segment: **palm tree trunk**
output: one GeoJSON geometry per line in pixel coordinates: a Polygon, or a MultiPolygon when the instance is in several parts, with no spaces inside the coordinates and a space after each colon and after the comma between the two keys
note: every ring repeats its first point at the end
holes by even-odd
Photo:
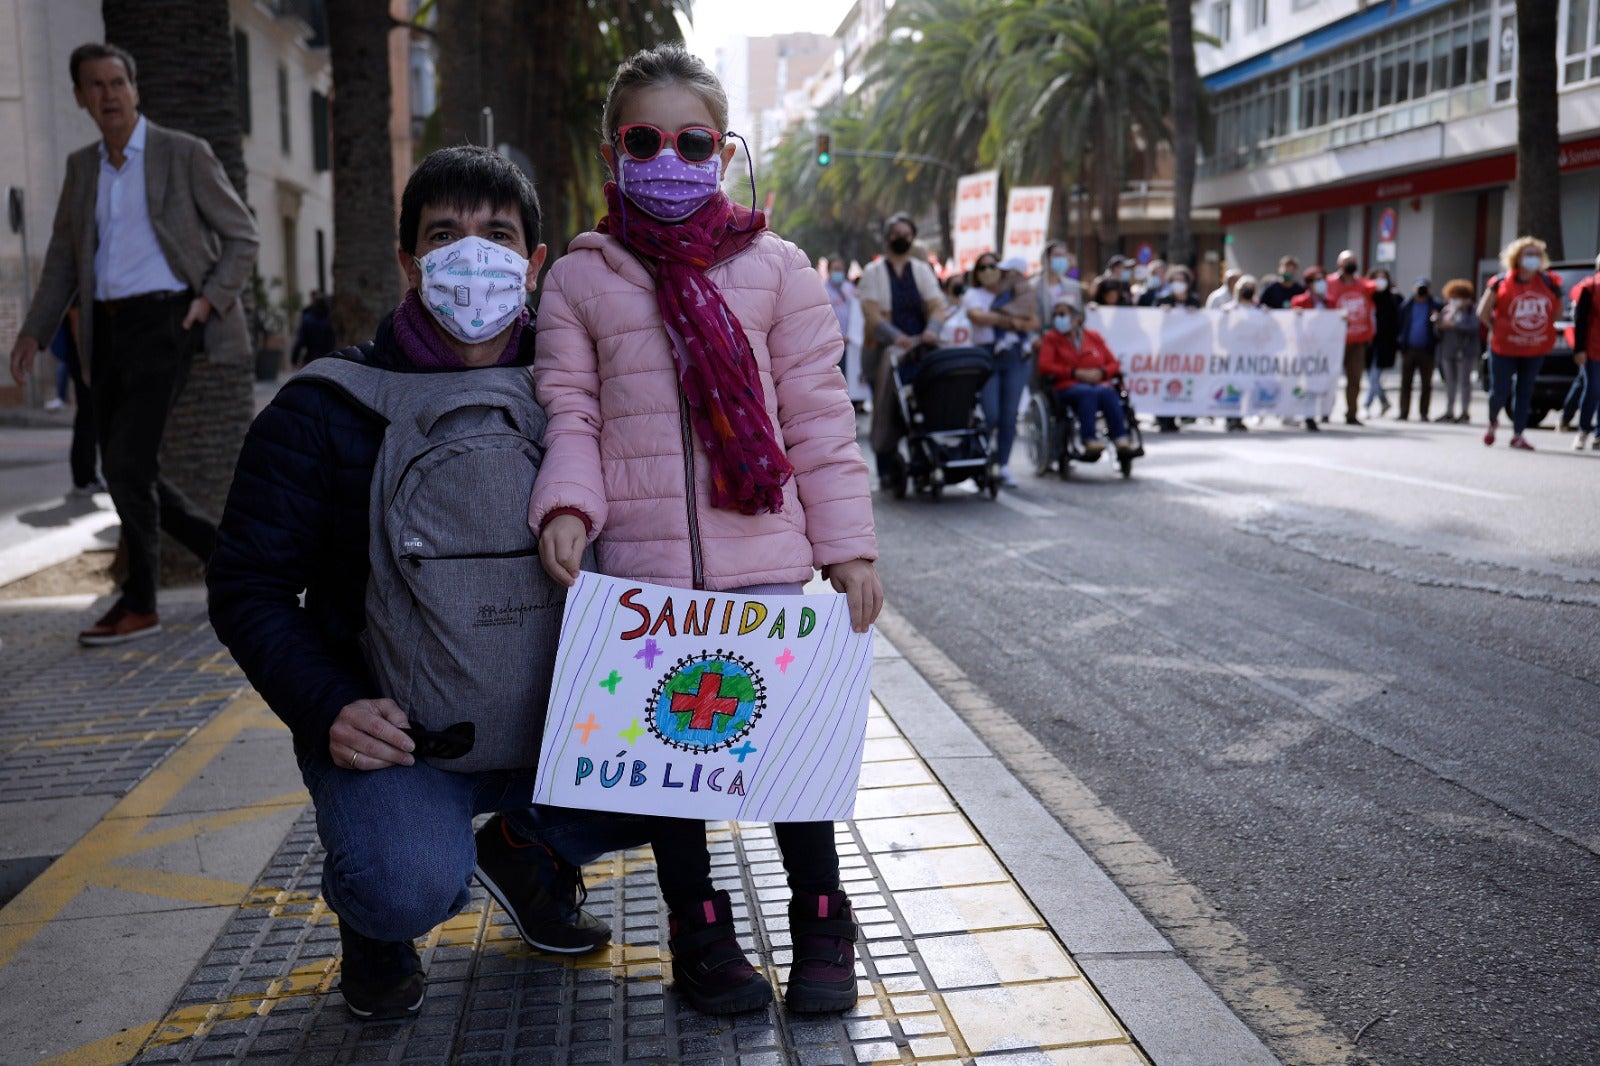
{"type": "Polygon", "coordinates": [[[1168,261],[1194,267],[1194,254],[1191,215],[1197,151],[1199,82],[1195,62],[1191,0],[1167,0],[1169,53],[1173,131],[1172,148],[1174,159],[1173,215],[1168,241],[1168,261]]]}
{"type": "Polygon", "coordinates": [[[441,122],[441,143],[445,145],[474,144],[482,143],[480,132],[481,108],[487,104],[484,96],[485,54],[477,0],[438,0],[437,10],[440,33],[437,68],[440,86],[439,107],[441,122]]]}
{"type": "Polygon", "coordinates": [[[331,116],[333,132],[333,204],[335,244],[332,274],[332,320],[339,344],[355,343],[371,338],[381,318],[392,310],[402,289],[395,254],[395,211],[389,127],[391,104],[387,39],[391,26],[387,0],[345,0],[327,6],[328,34],[334,82],[331,116]]]}
{"type": "Polygon", "coordinates": [[[571,77],[571,38],[568,29],[577,23],[572,3],[543,0],[528,14],[523,62],[527,65],[531,101],[533,72],[537,70],[537,107],[530,107],[520,130],[523,146],[533,166],[536,186],[550,231],[547,237],[560,248],[578,223],[567,200],[572,171],[568,150],[570,140],[567,127],[568,88],[571,77]]]}
{"type": "MultiPolygon", "coordinates": [[[[236,94],[231,90],[235,77],[233,47],[227,0],[104,0],[102,10],[107,40],[127,49],[136,61],[142,112],[155,122],[205,138],[243,199],[248,193],[236,94]]],[[[253,365],[217,362],[203,356],[195,360],[185,389],[169,418],[162,450],[162,472],[201,508],[217,515],[223,507],[240,446],[253,415],[253,365]]],[[[200,570],[195,559],[164,536],[163,582],[194,580],[200,570]]]]}
{"type": "Polygon", "coordinates": [[[1559,67],[1556,53],[1557,31],[1557,5],[1546,0],[1517,0],[1517,76],[1518,132],[1516,191],[1518,234],[1536,236],[1546,241],[1551,259],[1564,258],[1561,223],[1557,78],[1559,67]]]}

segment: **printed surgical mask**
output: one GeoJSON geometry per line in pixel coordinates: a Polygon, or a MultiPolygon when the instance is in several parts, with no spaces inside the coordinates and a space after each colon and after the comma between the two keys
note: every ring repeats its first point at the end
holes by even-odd
{"type": "Polygon", "coordinates": [[[507,247],[476,236],[468,236],[415,260],[423,275],[419,294],[425,306],[445,331],[465,343],[474,344],[489,340],[507,328],[525,306],[525,284],[529,261],[507,247]]]}

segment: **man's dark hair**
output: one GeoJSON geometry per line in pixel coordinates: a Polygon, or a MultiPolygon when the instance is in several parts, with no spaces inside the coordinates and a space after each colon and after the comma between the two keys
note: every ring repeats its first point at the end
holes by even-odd
{"type": "Polygon", "coordinates": [[[79,70],[83,63],[103,59],[116,59],[122,61],[130,84],[137,84],[136,64],[131,54],[116,45],[105,43],[92,42],[81,45],[74,49],[70,55],[69,62],[70,75],[74,88],[79,88],[79,70]]]}
{"type": "Polygon", "coordinates": [[[904,224],[910,228],[913,238],[918,235],[918,228],[910,215],[903,212],[897,212],[885,220],[882,231],[885,239],[893,228],[898,224],[904,224]]]}
{"type": "Polygon", "coordinates": [[[424,205],[444,206],[464,212],[486,205],[493,207],[515,206],[520,215],[525,238],[530,252],[541,242],[541,209],[533,184],[513,162],[493,150],[481,146],[463,145],[436,150],[426,157],[411,175],[402,194],[398,233],[400,247],[408,254],[414,255],[417,247],[420,218],[424,205]]]}

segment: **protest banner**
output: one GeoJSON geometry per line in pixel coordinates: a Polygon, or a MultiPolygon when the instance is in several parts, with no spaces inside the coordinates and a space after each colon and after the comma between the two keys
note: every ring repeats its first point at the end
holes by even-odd
{"type": "Polygon", "coordinates": [[[533,799],[533,803],[694,819],[766,822],[848,819],[853,811],[865,735],[872,650],[871,635],[852,632],[845,595],[779,596],[692,591],[585,573],[568,591],[533,799]]]}
{"type": "Polygon", "coordinates": [[[1031,271],[1041,258],[1044,249],[1049,222],[1053,191],[1049,186],[1034,187],[1016,187],[1009,192],[1001,259],[1019,256],[1027,260],[1031,271]]]}
{"type": "Polygon", "coordinates": [[[957,270],[968,271],[979,256],[996,248],[998,194],[998,171],[987,171],[962,176],[957,180],[956,203],[952,224],[955,230],[953,245],[957,270]]]}
{"type": "Polygon", "coordinates": [[[1329,413],[1343,357],[1346,320],[1340,312],[1248,309],[1210,311],[1150,308],[1094,307],[1087,312],[1087,327],[1101,333],[1122,367],[1124,381],[1139,412],[1146,415],[1239,417],[1260,414],[1303,418],[1329,413]]]}

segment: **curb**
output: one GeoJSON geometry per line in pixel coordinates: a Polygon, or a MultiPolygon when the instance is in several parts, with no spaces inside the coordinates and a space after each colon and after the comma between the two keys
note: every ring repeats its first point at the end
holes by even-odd
{"type": "Polygon", "coordinates": [[[1279,1060],[1200,977],[1099,866],[925,679],[881,633],[872,689],[886,711],[1042,915],[1103,998],[1152,1061],[1162,1066],[1282,1066],[1279,1060]]]}

